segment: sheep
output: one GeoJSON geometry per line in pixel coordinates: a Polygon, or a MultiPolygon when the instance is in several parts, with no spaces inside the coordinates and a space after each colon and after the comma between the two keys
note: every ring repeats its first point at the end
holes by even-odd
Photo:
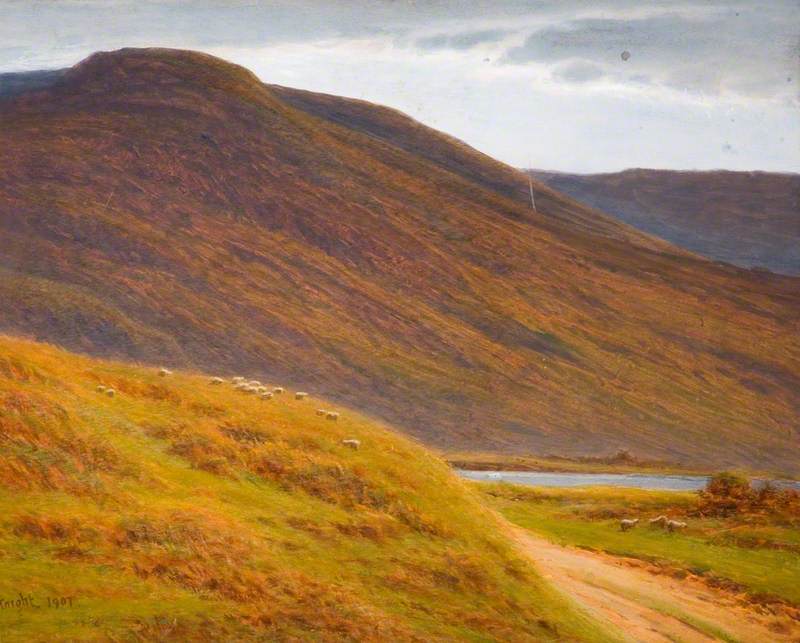
{"type": "Polygon", "coordinates": [[[257,389],[258,393],[262,393],[261,394],[268,392],[268,391],[267,387],[263,386],[258,386],[257,389]]]}
{"type": "Polygon", "coordinates": [[[160,377],[165,377],[171,375],[172,375],[172,371],[163,367],[159,369],[158,373],[160,377]]]}
{"type": "Polygon", "coordinates": [[[664,528],[669,519],[664,515],[659,515],[658,517],[650,519],[649,522],[650,526],[664,528]]]}
{"type": "Polygon", "coordinates": [[[625,532],[629,530],[634,528],[639,521],[638,517],[635,519],[622,519],[620,522],[620,527],[621,531],[625,532]]]}
{"type": "Polygon", "coordinates": [[[260,393],[260,398],[263,400],[268,400],[273,398],[273,394],[270,392],[264,392],[260,393]]]}
{"type": "Polygon", "coordinates": [[[339,417],[339,413],[338,412],[328,411],[326,415],[326,419],[333,421],[337,421],[339,417]]]}
{"type": "Polygon", "coordinates": [[[244,390],[249,386],[243,382],[239,382],[235,384],[234,389],[242,391],[244,390]]]}
{"type": "Polygon", "coordinates": [[[669,532],[673,532],[677,530],[686,528],[687,524],[688,523],[680,521],[672,520],[668,520],[666,523],[666,527],[669,532]]]}
{"type": "Polygon", "coordinates": [[[96,391],[100,393],[105,393],[106,391],[106,387],[102,385],[98,385],[96,388],[96,391]]]}
{"type": "Polygon", "coordinates": [[[253,387],[258,387],[262,385],[260,381],[256,380],[252,380],[248,382],[249,385],[253,387]]]}
{"type": "Polygon", "coordinates": [[[114,397],[115,395],[115,390],[112,388],[108,388],[105,390],[105,394],[109,397],[114,397]]]}
{"type": "Polygon", "coordinates": [[[235,376],[231,378],[232,383],[237,384],[238,384],[244,381],[245,379],[244,377],[240,376],[235,376]]]}
{"type": "Polygon", "coordinates": [[[257,391],[257,387],[251,386],[247,386],[243,389],[245,393],[251,394],[255,394],[259,391],[257,391]]]}
{"type": "Polygon", "coordinates": [[[285,389],[282,387],[275,387],[272,392],[276,394],[280,394],[284,393],[285,389]]]}
{"type": "Polygon", "coordinates": [[[317,409],[316,411],[316,415],[319,416],[325,416],[327,412],[325,409],[317,409]]]}
{"type": "Polygon", "coordinates": [[[308,392],[301,392],[299,391],[295,393],[295,399],[300,400],[304,399],[308,396],[308,392]]]}
{"type": "Polygon", "coordinates": [[[224,383],[223,379],[219,377],[214,377],[210,379],[209,383],[212,385],[219,385],[224,383]]]}
{"type": "Polygon", "coordinates": [[[354,450],[358,450],[361,444],[360,440],[356,439],[345,439],[341,441],[342,446],[343,445],[353,449],[354,450]]]}

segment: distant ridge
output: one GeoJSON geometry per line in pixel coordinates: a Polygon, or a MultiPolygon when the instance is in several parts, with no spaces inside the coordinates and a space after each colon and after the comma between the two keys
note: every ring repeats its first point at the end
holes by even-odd
{"type": "Polygon", "coordinates": [[[66,69],[58,70],[42,70],[27,72],[20,72],[0,73],[0,98],[14,96],[26,92],[45,88],[53,85],[66,74],[66,69]]]}
{"type": "Polygon", "coordinates": [[[800,174],[764,172],[744,172],[721,170],[696,172],[640,169],[632,169],[616,173],[583,175],[532,170],[532,176],[586,204],[608,213],[637,228],[694,252],[743,267],[760,267],[784,274],[800,275],[800,174]]]}

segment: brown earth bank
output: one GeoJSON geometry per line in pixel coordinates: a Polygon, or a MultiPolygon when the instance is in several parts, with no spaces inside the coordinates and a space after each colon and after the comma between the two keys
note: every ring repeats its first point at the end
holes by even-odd
{"type": "Polygon", "coordinates": [[[746,466],[797,473],[800,396],[800,279],[713,264],[630,227],[536,182],[536,213],[530,209],[527,176],[391,109],[357,101],[265,85],[244,69],[202,54],[169,50],[123,50],[97,54],[59,75],[51,84],[0,99],[0,330],[58,343],[73,350],[136,361],[278,378],[383,417],[433,446],[446,450],[563,454],[574,458],[628,448],[643,458],[706,467],[746,466]]]}
{"type": "Polygon", "coordinates": [[[678,171],[643,169],[630,169],[623,172],[585,175],[530,170],[532,176],[586,204],[604,211],[645,232],[656,235],[679,246],[717,260],[748,268],[764,268],[778,273],[800,275],[800,174],[760,172],[710,171],[678,171]]]}

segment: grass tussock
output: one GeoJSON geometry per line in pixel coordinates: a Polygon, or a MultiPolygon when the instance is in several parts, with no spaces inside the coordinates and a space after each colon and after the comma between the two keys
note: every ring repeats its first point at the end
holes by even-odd
{"type": "Polygon", "coordinates": [[[496,518],[446,464],[417,445],[344,408],[337,423],[315,415],[316,400],[295,400],[291,394],[267,402],[235,391],[231,385],[209,386],[207,376],[180,373],[159,379],[156,369],[96,361],[30,342],[0,336],[0,544],[5,572],[0,576],[0,596],[69,596],[73,606],[60,610],[0,610],[3,641],[111,640],[305,640],[380,641],[605,639],[605,634],[551,591],[501,533],[496,518]],[[345,437],[361,440],[358,452],[340,444],[345,437]],[[96,391],[100,384],[116,389],[114,398],[96,391]]]}

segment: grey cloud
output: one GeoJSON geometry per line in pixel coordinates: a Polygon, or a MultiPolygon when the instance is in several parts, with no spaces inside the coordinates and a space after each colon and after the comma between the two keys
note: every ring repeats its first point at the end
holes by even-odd
{"type": "Polygon", "coordinates": [[[645,74],[634,74],[627,76],[627,81],[634,84],[643,85],[651,85],[653,81],[652,81],[651,77],[645,74]]]}
{"type": "MultiPolygon", "coordinates": [[[[500,60],[502,64],[523,65],[533,62],[556,66],[572,59],[580,59],[592,64],[607,66],[612,76],[622,82],[632,76],[647,76],[654,83],[685,91],[716,95],[726,90],[749,96],[768,97],[796,93],[796,85],[787,80],[787,69],[797,68],[797,45],[800,35],[797,5],[777,2],[765,5],[738,6],[738,10],[708,6],[708,11],[682,14],[677,12],[631,19],[591,19],[567,20],[546,26],[530,34],[522,45],[509,49],[500,60]],[[620,53],[627,50],[632,54],[628,61],[621,60],[620,53]]],[[[567,82],[587,82],[586,74],[563,74],[555,66],[553,75],[567,82]]]]}
{"type": "MultiPolygon", "coordinates": [[[[277,0],[259,3],[238,1],[198,0],[190,2],[165,1],[47,2],[5,4],[0,0],[0,42],[5,45],[3,50],[21,50],[29,59],[56,46],[61,51],[76,50],[84,53],[125,46],[159,45],[198,48],[227,46],[256,47],[287,43],[301,43],[330,38],[356,38],[390,34],[395,36],[407,33],[409,22],[404,16],[391,14],[385,7],[370,8],[352,3],[292,2],[277,0]]],[[[13,60],[7,53],[0,60],[13,60]]]]}
{"type": "Polygon", "coordinates": [[[429,50],[440,49],[446,49],[465,50],[470,49],[480,44],[487,43],[499,42],[510,33],[508,30],[494,29],[495,30],[485,30],[466,32],[451,34],[439,34],[432,36],[418,39],[415,44],[420,48],[429,50]]]}
{"type": "Polygon", "coordinates": [[[574,83],[582,83],[598,79],[604,76],[605,72],[600,66],[588,61],[573,61],[557,67],[553,72],[555,77],[561,80],[574,83]]]}

